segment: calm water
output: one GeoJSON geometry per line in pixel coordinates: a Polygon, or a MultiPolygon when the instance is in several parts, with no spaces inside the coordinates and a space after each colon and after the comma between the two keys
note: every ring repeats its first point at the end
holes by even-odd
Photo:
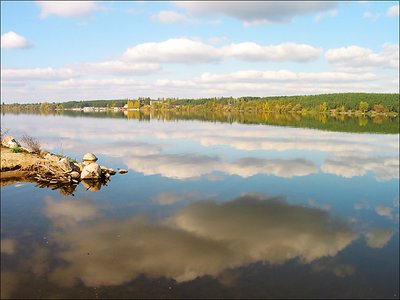
{"type": "Polygon", "coordinates": [[[94,193],[81,184],[69,195],[63,191],[36,187],[34,183],[19,183],[1,187],[1,294],[3,298],[293,298],[399,298],[399,134],[364,134],[322,131],[312,129],[190,121],[141,121],[133,119],[75,118],[65,116],[9,115],[2,115],[2,128],[11,128],[11,134],[18,138],[26,133],[38,138],[45,149],[80,160],[85,152],[94,152],[104,166],[129,169],[127,174],[113,176],[111,182],[94,193]]]}

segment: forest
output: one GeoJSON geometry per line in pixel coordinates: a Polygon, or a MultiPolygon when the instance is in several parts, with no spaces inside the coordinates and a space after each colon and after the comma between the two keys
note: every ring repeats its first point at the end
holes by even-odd
{"type": "Polygon", "coordinates": [[[356,113],[369,114],[386,114],[390,116],[395,116],[399,114],[399,94],[371,93],[338,93],[332,94],[289,96],[257,97],[221,97],[189,99],[169,98],[161,98],[155,99],[140,97],[136,99],[94,100],[58,102],[49,102],[22,104],[18,103],[8,104],[1,104],[1,112],[37,112],[48,113],[53,111],[73,109],[82,109],[85,107],[101,107],[106,109],[123,108],[126,103],[129,109],[138,109],[146,111],[150,110],[191,111],[235,111],[258,112],[284,112],[307,113],[311,112],[328,113],[344,113],[349,114],[356,113]]]}

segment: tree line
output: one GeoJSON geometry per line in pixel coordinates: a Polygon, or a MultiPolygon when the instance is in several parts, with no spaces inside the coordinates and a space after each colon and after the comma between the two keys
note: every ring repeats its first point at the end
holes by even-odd
{"type": "Polygon", "coordinates": [[[85,107],[123,108],[126,104],[129,109],[154,110],[197,111],[237,111],[260,112],[294,112],[298,113],[317,112],[324,113],[328,112],[335,113],[358,113],[393,114],[398,115],[399,111],[399,94],[377,93],[338,93],[334,94],[307,95],[295,96],[250,97],[219,97],[191,99],[167,98],[152,99],[148,97],[140,97],[134,100],[126,99],[104,100],[69,101],[60,103],[52,102],[21,104],[17,103],[11,104],[2,104],[1,107],[2,112],[34,112],[48,113],[68,109],[81,109],[85,107]]]}

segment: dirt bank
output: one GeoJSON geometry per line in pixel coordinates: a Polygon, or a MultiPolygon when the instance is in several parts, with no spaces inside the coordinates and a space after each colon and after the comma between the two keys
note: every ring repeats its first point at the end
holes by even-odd
{"type": "Polygon", "coordinates": [[[37,163],[46,160],[37,155],[25,152],[18,153],[14,153],[8,148],[2,146],[0,155],[1,159],[0,170],[0,186],[4,186],[12,184],[18,182],[33,181],[28,176],[29,171],[31,171],[33,166],[37,163]]]}
{"type": "Polygon", "coordinates": [[[38,155],[26,152],[15,153],[9,148],[1,147],[1,160],[0,169],[1,173],[5,172],[18,170],[21,171],[31,171],[33,166],[34,165],[40,162],[45,162],[46,160],[38,155]]]}

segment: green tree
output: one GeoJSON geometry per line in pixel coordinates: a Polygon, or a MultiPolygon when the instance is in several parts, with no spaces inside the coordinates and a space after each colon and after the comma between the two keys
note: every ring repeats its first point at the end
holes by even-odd
{"type": "Polygon", "coordinates": [[[359,105],[359,109],[364,113],[368,110],[369,106],[369,104],[368,103],[364,101],[360,101],[359,105]]]}

